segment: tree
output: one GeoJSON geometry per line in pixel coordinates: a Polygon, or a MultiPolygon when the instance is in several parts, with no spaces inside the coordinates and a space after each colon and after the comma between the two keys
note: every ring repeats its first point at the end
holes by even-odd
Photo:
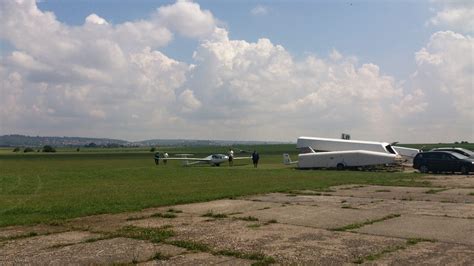
{"type": "Polygon", "coordinates": [[[28,147],[26,148],[25,148],[23,152],[25,153],[30,152],[34,152],[34,150],[32,148],[28,147]]]}
{"type": "Polygon", "coordinates": [[[84,146],[86,147],[93,148],[98,147],[96,146],[98,145],[93,142],[90,143],[84,146]]]}
{"type": "Polygon", "coordinates": [[[19,147],[15,147],[13,151],[14,152],[19,152],[20,150],[20,148],[19,147]]]}
{"type": "Polygon", "coordinates": [[[49,145],[46,145],[44,146],[42,151],[45,152],[56,152],[56,151],[53,147],[49,145]]]}

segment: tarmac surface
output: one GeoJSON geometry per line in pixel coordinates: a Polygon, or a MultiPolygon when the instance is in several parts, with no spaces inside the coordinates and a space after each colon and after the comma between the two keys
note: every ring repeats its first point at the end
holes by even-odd
{"type": "Polygon", "coordinates": [[[435,187],[399,187],[348,185],[333,187],[324,191],[293,191],[289,193],[276,193],[159,208],[147,209],[139,212],[90,216],[49,225],[21,226],[0,228],[0,265],[28,264],[33,265],[98,264],[183,265],[200,265],[219,264],[223,265],[284,264],[336,265],[347,264],[405,265],[412,264],[474,265],[474,175],[435,175],[425,177],[435,187]]]}

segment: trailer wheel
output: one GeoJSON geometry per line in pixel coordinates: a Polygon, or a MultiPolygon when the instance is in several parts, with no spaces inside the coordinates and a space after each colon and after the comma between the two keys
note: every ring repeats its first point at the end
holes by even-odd
{"type": "Polygon", "coordinates": [[[428,173],[429,171],[428,167],[425,165],[421,165],[419,169],[421,173],[428,173]]]}
{"type": "Polygon", "coordinates": [[[338,165],[337,163],[336,169],[339,170],[344,170],[345,167],[344,164],[340,163],[338,165]]]}

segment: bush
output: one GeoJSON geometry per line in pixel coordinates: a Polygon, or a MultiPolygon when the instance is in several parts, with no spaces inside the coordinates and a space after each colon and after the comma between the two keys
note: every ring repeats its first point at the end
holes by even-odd
{"type": "Polygon", "coordinates": [[[25,148],[23,152],[25,153],[30,152],[34,152],[34,149],[28,147],[26,148],[25,148]]]}
{"type": "Polygon", "coordinates": [[[80,150],[79,146],[76,150],[78,153],[80,150]]]}
{"type": "Polygon", "coordinates": [[[45,145],[42,150],[44,152],[56,152],[56,151],[53,147],[49,145],[45,145]]]}
{"type": "Polygon", "coordinates": [[[13,152],[19,152],[20,150],[20,148],[19,147],[15,147],[13,150],[13,152]]]}
{"type": "Polygon", "coordinates": [[[155,146],[154,148],[153,146],[150,150],[150,152],[155,152],[156,150],[155,146]]]}

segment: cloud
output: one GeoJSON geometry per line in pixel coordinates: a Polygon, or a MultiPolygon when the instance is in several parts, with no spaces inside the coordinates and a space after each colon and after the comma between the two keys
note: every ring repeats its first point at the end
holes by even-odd
{"type": "Polygon", "coordinates": [[[472,122],[474,119],[474,108],[472,108],[474,89],[473,84],[474,78],[473,57],[474,38],[449,31],[443,32],[438,32],[432,35],[428,44],[419,51],[415,56],[418,67],[417,73],[415,79],[425,91],[435,93],[440,96],[438,99],[443,99],[443,106],[456,109],[457,113],[464,116],[472,122]],[[449,101],[444,100],[449,98],[449,101]]]}
{"type": "Polygon", "coordinates": [[[226,29],[219,27],[217,20],[210,11],[204,10],[196,3],[183,1],[160,7],[149,18],[114,24],[96,14],[87,15],[83,25],[71,26],[58,21],[53,13],[39,10],[34,1],[3,1],[0,5],[0,22],[3,26],[0,37],[15,49],[0,62],[0,120],[2,133],[24,133],[36,135],[69,135],[102,136],[135,139],[185,137],[189,138],[252,139],[292,140],[299,135],[339,136],[342,131],[362,139],[424,141],[428,139],[424,133],[428,128],[433,141],[467,139],[473,135],[469,121],[474,121],[472,105],[473,63],[471,58],[473,43],[471,36],[449,31],[434,32],[429,41],[414,55],[417,65],[416,73],[405,83],[401,83],[371,62],[359,62],[356,57],[344,55],[334,49],[327,55],[312,55],[297,59],[283,47],[266,38],[259,39],[255,42],[231,39],[226,29]],[[164,53],[161,48],[173,44],[174,34],[196,39],[198,43],[191,62],[180,62],[164,53]]]}
{"type": "Polygon", "coordinates": [[[257,16],[258,15],[264,15],[268,14],[268,8],[266,6],[260,5],[259,5],[255,6],[255,7],[251,9],[250,13],[253,15],[257,16]]]}
{"type": "Polygon", "coordinates": [[[452,2],[443,2],[442,10],[436,12],[435,16],[431,18],[428,22],[428,24],[447,29],[455,30],[466,33],[474,33],[474,3],[469,1],[461,2],[454,1],[452,2]]]}
{"type": "Polygon", "coordinates": [[[109,23],[106,20],[93,13],[86,17],[85,22],[88,23],[102,25],[106,25],[109,23]]]}
{"type": "Polygon", "coordinates": [[[201,38],[206,37],[213,33],[217,23],[210,11],[201,9],[199,4],[183,0],[179,0],[174,4],[158,8],[157,14],[156,16],[158,21],[170,29],[178,32],[187,37],[196,38],[200,37],[201,38]]]}

